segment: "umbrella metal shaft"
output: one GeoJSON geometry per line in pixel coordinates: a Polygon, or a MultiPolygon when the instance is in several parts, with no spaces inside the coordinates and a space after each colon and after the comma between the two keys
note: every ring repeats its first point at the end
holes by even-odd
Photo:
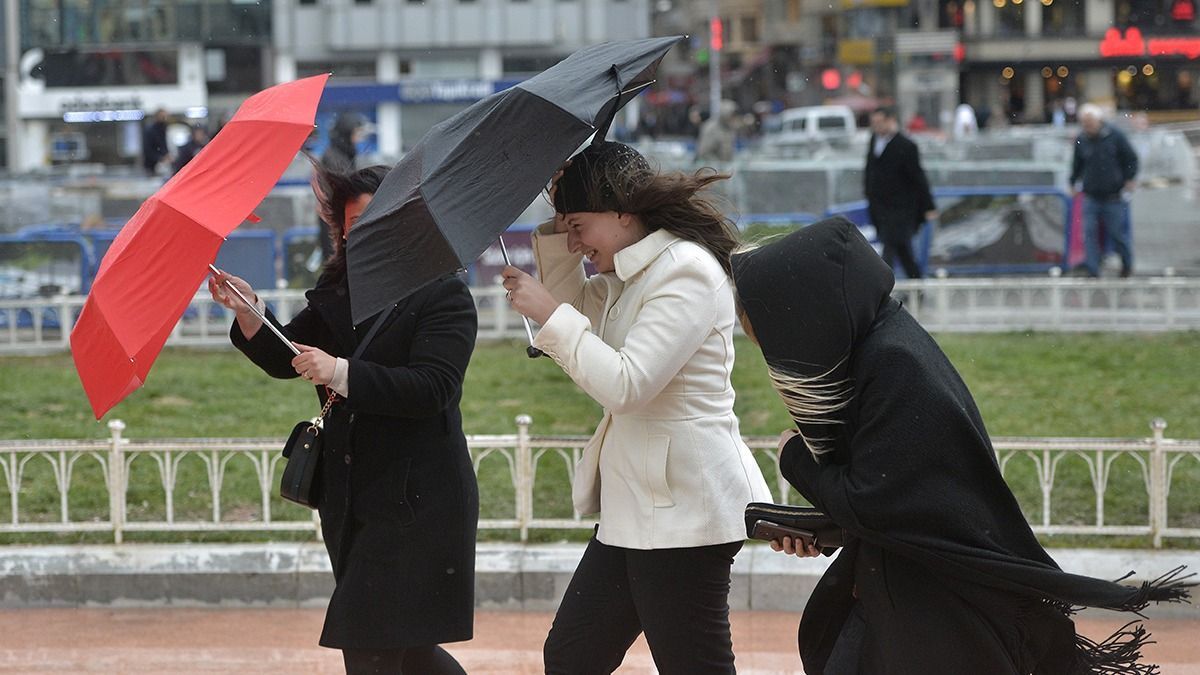
{"type": "MultiPolygon", "coordinates": [[[[527,355],[531,358],[536,358],[545,354],[542,351],[533,346],[534,339],[530,323],[528,317],[522,316],[523,323],[529,344],[526,351],[527,355]]],[[[506,265],[511,266],[511,264],[504,241],[502,236],[498,238],[503,259],[506,265]]]]}
{"type": "MultiPolygon", "coordinates": [[[[267,318],[263,313],[259,311],[255,304],[245,297],[243,293],[227,280],[223,284],[232,291],[269,330],[273,333],[292,351],[294,355],[302,354],[287,337],[271,322],[267,318]]],[[[221,273],[214,265],[210,264],[209,269],[214,273],[221,273]]]]}

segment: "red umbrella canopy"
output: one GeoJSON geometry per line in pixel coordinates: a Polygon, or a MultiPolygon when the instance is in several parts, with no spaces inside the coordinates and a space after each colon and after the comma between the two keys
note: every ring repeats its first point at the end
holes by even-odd
{"type": "Polygon", "coordinates": [[[76,368],[97,419],[142,384],[168,336],[198,290],[225,237],[246,219],[269,193],[313,129],[315,113],[328,75],[320,75],[270,87],[246,100],[234,116],[202,151],[139,208],[107,250],[70,339],[76,368]]]}

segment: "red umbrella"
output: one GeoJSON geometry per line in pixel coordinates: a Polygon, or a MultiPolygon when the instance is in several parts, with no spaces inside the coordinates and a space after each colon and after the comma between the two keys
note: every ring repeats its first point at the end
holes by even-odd
{"type": "Polygon", "coordinates": [[[190,162],[141,206],[121,231],[104,256],[79,319],[71,333],[72,354],[84,388],[97,419],[143,383],[157,355],[203,281],[225,237],[248,217],[274,186],[313,129],[315,114],[328,74],[273,86],[247,99],[215,138],[190,162]]]}

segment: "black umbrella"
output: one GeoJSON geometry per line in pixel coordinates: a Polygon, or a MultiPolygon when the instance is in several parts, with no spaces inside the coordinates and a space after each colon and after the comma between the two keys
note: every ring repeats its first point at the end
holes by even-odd
{"type": "Polygon", "coordinates": [[[466,267],[485,251],[535,199],[561,165],[593,133],[602,140],[617,110],[653,80],[659,61],[683,36],[607,43],[582,49],[549,69],[509,89],[493,94],[433,127],[389,173],[349,234],[347,255],[352,315],[356,325],[440,276],[466,267]]]}

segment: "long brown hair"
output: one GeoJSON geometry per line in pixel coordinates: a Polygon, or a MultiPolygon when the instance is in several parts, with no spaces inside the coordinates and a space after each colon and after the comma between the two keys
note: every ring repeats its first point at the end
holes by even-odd
{"type": "Polygon", "coordinates": [[[613,142],[602,142],[577,155],[558,184],[558,190],[583,190],[584,195],[556,195],[556,207],[572,204],[575,210],[611,211],[636,215],[649,232],[664,229],[702,246],[711,252],[728,276],[732,276],[730,255],[741,244],[738,232],[731,220],[718,208],[708,187],[730,177],[708,167],[692,173],[678,172],[658,173],[634,148],[613,142]]]}
{"type": "Polygon", "coordinates": [[[333,245],[333,253],[323,266],[322,275],[334,279],[344,278],[346,271],[345,241],[343,237],[346,203],[362,194],[374,194],[390,169],[386,166],[377,165],[346,173],[337,172],[314,161],[315,172],[312,180],[320,220],[324,223],[333,245]]]}

